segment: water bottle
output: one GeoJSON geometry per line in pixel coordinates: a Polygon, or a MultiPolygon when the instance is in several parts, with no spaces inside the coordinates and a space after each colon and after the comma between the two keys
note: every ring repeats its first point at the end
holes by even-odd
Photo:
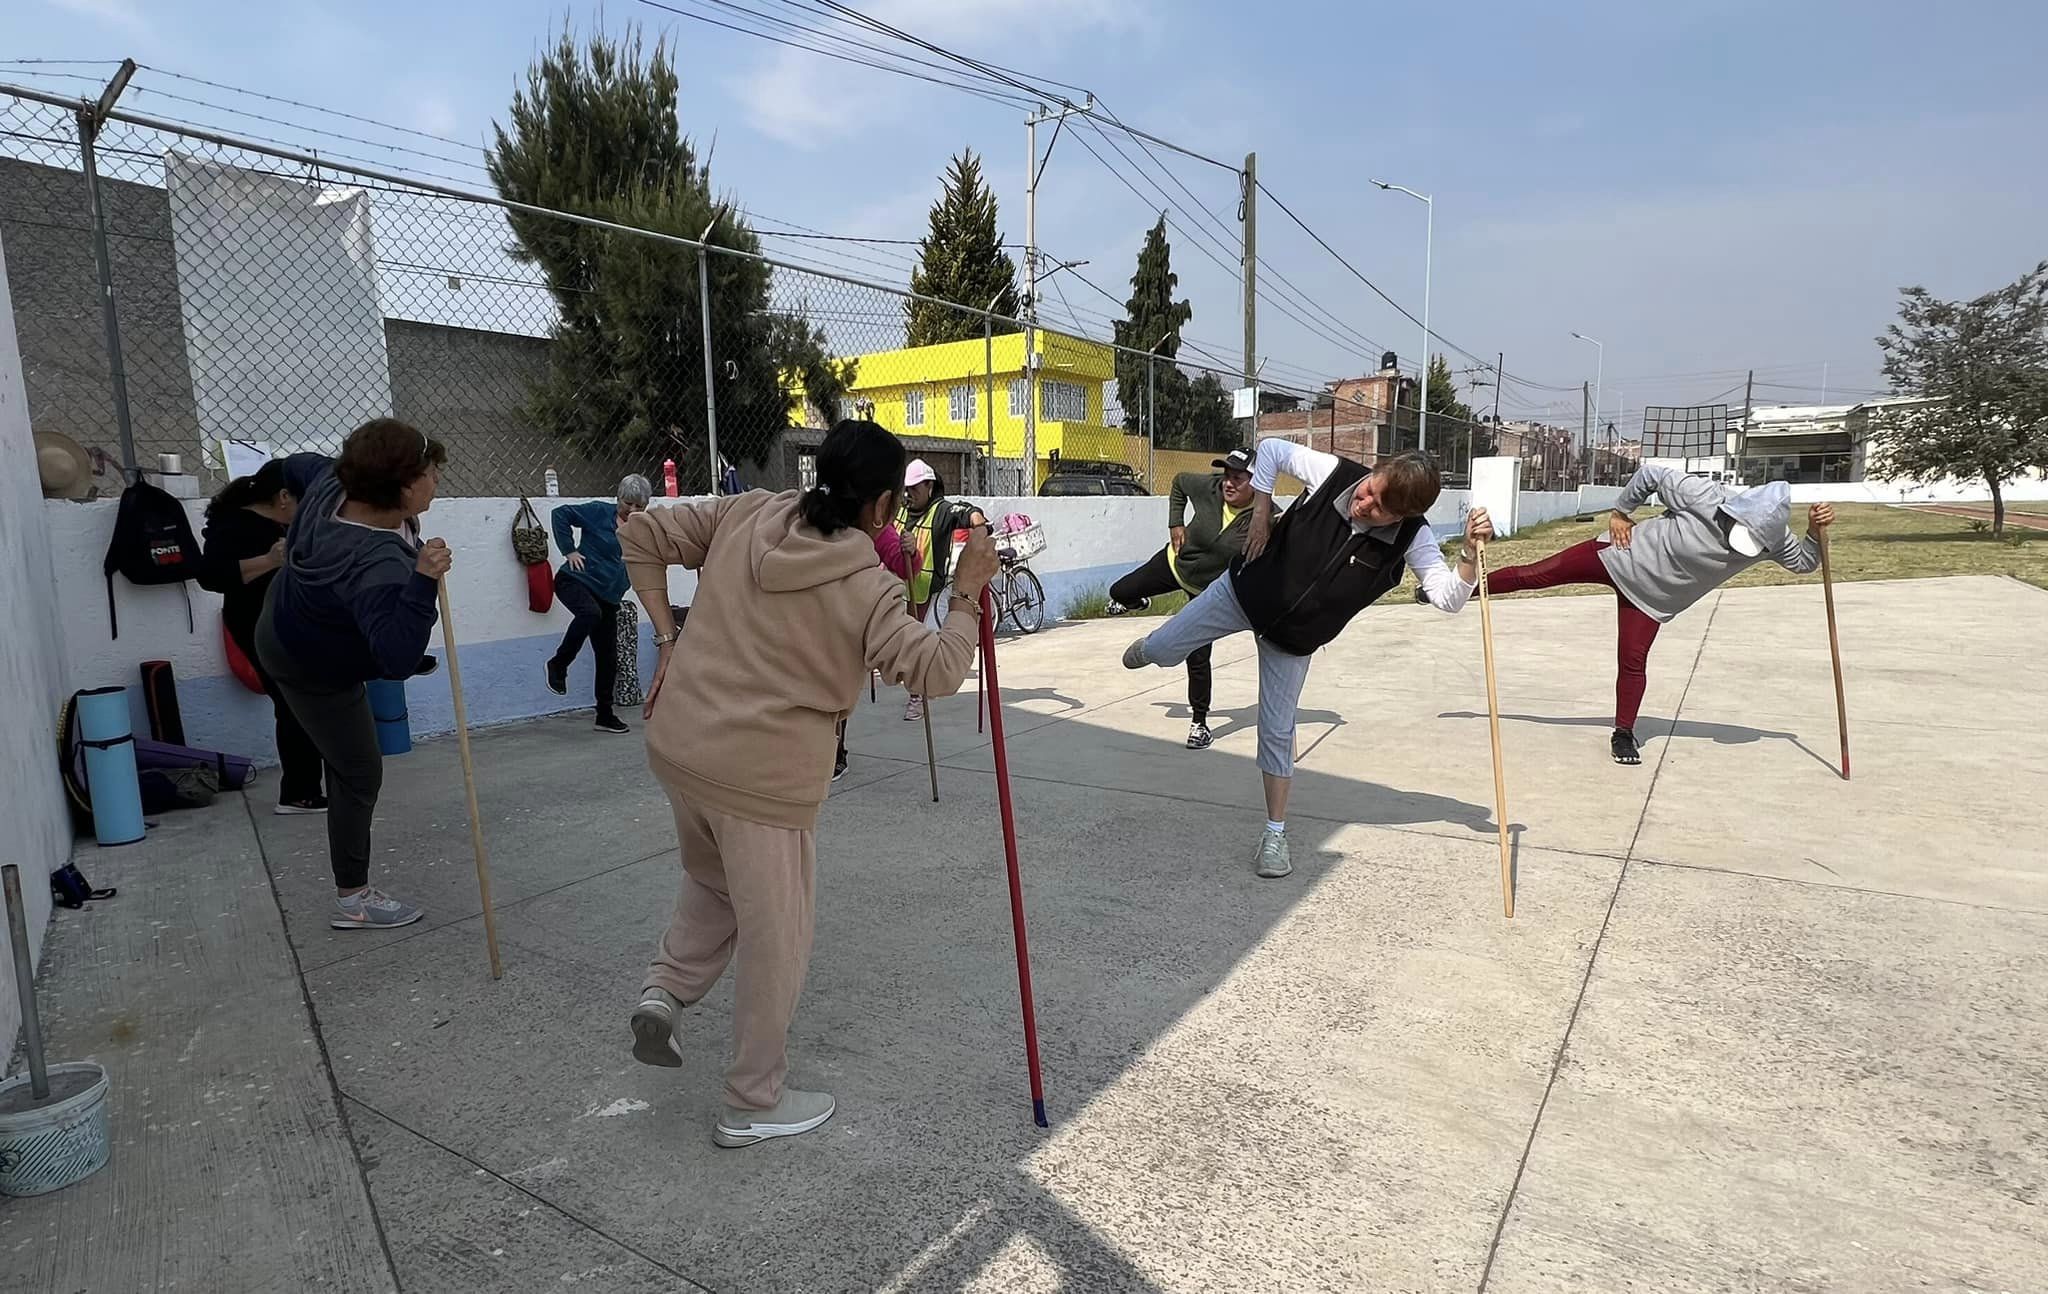
{"type": "Polygon", "coordinates": [[[663,468],[665,496],[672,498],[677,497],[679,492],[677,466],[674,458],[664,459],[663,468]]]}
{"type": "Polygon", "coordinates": [[[544,473],[545,493],[547,497],[560,497],[559,479],[556,469],[551,465],[546,468],[544,473]]]}

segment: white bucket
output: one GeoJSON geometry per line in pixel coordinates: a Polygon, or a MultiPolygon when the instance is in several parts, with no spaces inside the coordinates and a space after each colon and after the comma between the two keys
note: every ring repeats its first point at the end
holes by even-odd
{"type": "Polygon", "coordinates": [[[30,1107],[31,1078],[26,1072],[0,1081],[0,1196],[31,1196],[53,1192],[88,1177],[106,1164],[110,1151],[108,1110],[105,1099],[109,1086],[108,1074],[90,1061],[52,1065],[48,1070],[53,1100],[30,1107]]]}

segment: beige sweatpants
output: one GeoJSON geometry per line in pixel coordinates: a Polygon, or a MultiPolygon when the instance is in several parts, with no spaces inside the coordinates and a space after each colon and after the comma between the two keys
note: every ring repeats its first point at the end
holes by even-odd
{"type": "Polygon", "coordinates": [[[668,789],[678,830],[684,879],[676,908],[647,973],[646,984],[664,989],[687,1004],[703,998],[735,957],[734,1058],[726,1074],[725,1101],[735,1108],[755,1110],[772,1108],[781,1098],[786,1068],[786,1034],[805,979],[813,936],[815,847],[812,830],[771,826],[692,806],[672,787],[668,789]]]}

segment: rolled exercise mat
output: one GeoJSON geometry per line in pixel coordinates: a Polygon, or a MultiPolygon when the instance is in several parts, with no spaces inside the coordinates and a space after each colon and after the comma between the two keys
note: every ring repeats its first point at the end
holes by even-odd
{"type": "Polygon", "coordinates": [[[96,840],[102,846],[119,846],[142,840],[145,832],[129,703],[125,687],[102,687],[78,692],[76,703],[96,840]]]}
{"type": "Polygon", "coordinates": [[[143,661],[140,668],[143,694],[152,739],[174,745],[186,745],[172,664],[164,660],[143,661]]]}
{"type": "Polygon", "coordinates": [[[638,606],[631,599],[621,599],[617,616],[616,672],[613,701],[614,706],[630,708],[641,705],[644,700],[640,678],[639,663],[640,619],[638,606]]]}
{"type": "Polygon", "coordinates": [[[368,681],[365,686],[374,721],[378,746],[381,754],[388,756],[403,755],[412,749],[405,685],[402,681],[380,679],[368,681]]]}

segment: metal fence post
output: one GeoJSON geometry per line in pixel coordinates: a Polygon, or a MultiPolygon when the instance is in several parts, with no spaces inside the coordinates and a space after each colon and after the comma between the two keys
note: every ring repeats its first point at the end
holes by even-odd
{"type": "Polygon", "coordinates": [[[992,312],[984,310],[985,423],[985,435],[986,443],[981,472],[981,489],[984,494],[993,494],[990,486],[995,467],[994,395],[992,346],[992,312]]]}
{"type": "Polygon", "coordinates": [[[1147,489],[1157,491],[1156,468],[1156,351],[1148,354],[1148,364],[1145,421],[1147,445],[1147,469],[1146,473],[1147,489]]]}
{"type": "MultiPolygon", "coordinates": [[[[716,496],[721,493],[722,470],[717,443],[717,419],[708,278],[708,252],[701,239],[698,248],[698,260],[700,291],[700,322],[702,342],[707,426],[707,453],[711,495],[716,496]]],[[[708,225],[704,235],[707,239],[710,229],[708,225]]]]}
{"type": "Polygon", "coordinates": [[[112,279],[103,200],[99,189],[94,142],[98,124],[92,110],[81,108],[77,114],[79,144],[101,301],[116,425],[123,466],[132,481],[137,470],[129,397],[118,324],[115,291],[112,279]]]}

